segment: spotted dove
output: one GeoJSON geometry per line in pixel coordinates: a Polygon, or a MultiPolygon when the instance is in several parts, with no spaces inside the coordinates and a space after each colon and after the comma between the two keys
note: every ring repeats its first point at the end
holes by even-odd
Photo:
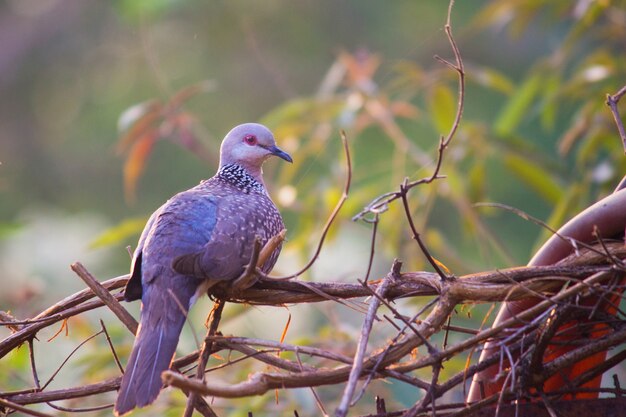
{"type": "MultiPolygon", "coordinates": [[[[125,301],[142,300],[141,321],[130,357],[124,373],[115,407],[115,415],[122,415],[137,407],[142,407],[154,402],[162,387],[161,373],[168,369],[173,358],[187,311],[198,297],[206,293],[209,288],[220,281],[232,280],[240,276],[250,260],[256,235],[263,245],[284,228],[280,214],[267,193],[262,176],[262,163],[273,155],[292,163],[289,155],[277,147],[272,133],[260,124],[249,123],[237,126],[227,134],[221,145],[219,169],[216,175],[193,188],[173,196],[151,216],[144,229],[133,257],[130,279],[125,289],[125,301]]],[[[275,263],[280,250],[279,246],[261,267],[264,272],[269,272],[275,263]]]]}

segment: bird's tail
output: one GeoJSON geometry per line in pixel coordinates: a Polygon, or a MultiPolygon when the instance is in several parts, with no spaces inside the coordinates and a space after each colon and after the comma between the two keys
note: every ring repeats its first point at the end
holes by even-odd
{"type": "Polygon", "coordinates": [[[162,387],[161,373],[168,369],[173,358],[185,318],[183,313],[179,312],[179,318],[172,320],[159,319],[153,320],[147,319],[142,313],[142,323],[139,327],[132,351],[123,376],[114,410],[115,416],[120,416],[130,411],[136,407],[143,407],[153,402],[157,397],[162,387]]]}

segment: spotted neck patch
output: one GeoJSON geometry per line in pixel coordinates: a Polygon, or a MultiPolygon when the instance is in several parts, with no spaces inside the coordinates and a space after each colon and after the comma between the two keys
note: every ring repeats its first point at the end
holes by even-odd
{"type": "Polygon", "coordinates": [[[244,168],[236,164],[227,164],[220,168],[216,176],[220,179],[232,185],[246,193],[255,192],[266,193],[264,185],[251,176],[244,168]]]}

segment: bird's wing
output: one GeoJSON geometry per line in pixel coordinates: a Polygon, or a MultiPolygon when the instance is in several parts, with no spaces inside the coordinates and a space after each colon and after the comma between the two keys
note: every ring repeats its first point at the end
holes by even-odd
{"type": "MultiPolygon", "coordinates": [[[[277,232],[267,226],[267,217],[259,215],[259,209],[266,205],[271,204],[271,213],[280,219],[279,215],[270,200],[263,197],[264,200],[240,198],[222,198],[219,203],[217,220],[210,239],[206,243],[200,250],[184,254],[174,259],[171,266],[177,273],[202,279],[221,280],[229,280],[238,277],[243,271],[251,256],[256,235],[260,240],[262,245],[277,232]]],[[[282,229],[282,220],[280,224],[282,229]]]]}
{"type": "Polygon", "coordinates": [[[152,270],[167,265],[173,259],[181,255],[200,250],[211,238],[217,217],[217,199],[209,194],[201,195],[193,189],[178,194],[169,200],[165,204],[155,211],[148,221],[143,231],[133,257],[131,268],[131,276],[126,286],[124,296],[126,301],[132,301],[142,298],[145,283],[151,281],[157,274],[152,270]]]}
{"type": "Polygon", "coordinates": [[[172,264],[172,268],[180,274],[194,277],[202,279],[223,280],[233,279],[241,273],[246,263],[248,258],[242,256],[242,247],[247,245],[238,238],[226,235],[220,235],[219,240],[208,242],[201,251],[181,256],[175,259],[172,264]]]}

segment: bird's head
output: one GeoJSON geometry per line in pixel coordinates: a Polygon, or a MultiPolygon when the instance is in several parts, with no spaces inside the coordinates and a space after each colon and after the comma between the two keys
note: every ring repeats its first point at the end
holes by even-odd
{"type": "Polygon", "coordinates": [[[271,131],[263,125],[255,123],[248,123],[235,126],[225,137],[222,143],[220,151],[220,167],[230,164],[236,164],[242,166],[252,175],[260,179],[262,163],[272,156],[276,156],[289,162],[293,162],[291,156],[277,147],[274,137],[271,131]]]}

